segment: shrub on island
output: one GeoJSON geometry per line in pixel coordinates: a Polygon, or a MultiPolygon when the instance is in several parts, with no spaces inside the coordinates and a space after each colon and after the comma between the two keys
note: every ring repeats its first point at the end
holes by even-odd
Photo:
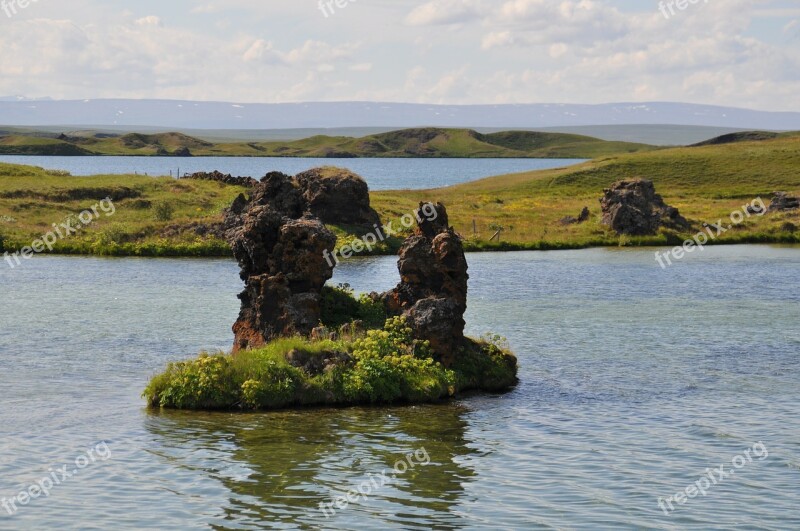
{"type": "Polygon", "coordinates": [[[469,390],[504,391],[516,385],[517,362],[515,356],[496,343],[468,339],[452,367],[446,368],[436,360],[428,342],[415,339],[405,317],[394,317],[386,320],[384,327],[337,339],[312,340],[298,337],[276,339],[260,349],[241,351],[235,355],[203,353],[198,359],[170,364],[165,372],[153,378],[143,394],[151,407],[212,410],[260,410],[306,406],[436,402],[469,390]]]}

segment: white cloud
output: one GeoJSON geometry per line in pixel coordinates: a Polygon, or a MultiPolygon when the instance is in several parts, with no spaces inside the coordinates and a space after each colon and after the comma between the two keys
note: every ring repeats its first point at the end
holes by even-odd
{"type": "Polygon", "coordinates": [[[593,103],[612,101],[675,100],[783,110],[800,109],[800,46],[800,9],[772,0],[728,0],[697,4],[666,21],[654,5],[633,12],[614,0],[436,0],[354,2],[328,20],[319,13],[315,2],[265,2],[261,0],[204,0],[191,9],[177,2],[142,7],[133,3],[124,10],[99,0],[72,0],[68,3],[41,3],[2,23],[0,34],[0,94],[63,98],[138,97],[246,101],[349,100],[358,99],[453,103],[532,102],[555,101],[593,103]]]}
{"type": "Polygon", "coordinates": [[[477,2],[470,0],[432,0],[415,8],[409,13],[405,19],[407,24],[415,26],[441,25],[448,24],[456,24],[476,20],[480,15],[477,2]]]}

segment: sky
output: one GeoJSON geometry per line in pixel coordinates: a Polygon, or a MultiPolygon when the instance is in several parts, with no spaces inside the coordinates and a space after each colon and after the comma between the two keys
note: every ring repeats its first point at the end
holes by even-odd
{"type": "Polygon", "coordinates": [[[257,0],[33,0],[23,9],[17,0],[0,0],[0,96],[65,99],[144,98],[228,101],[234,102],[377,101],[458,104],[493,103],[588,103],[672,101],[733,106],[776,111],[800,111],[800,3],[796,0],[698,0],[672,9],[656,0],[321,0],[257,0]]]}

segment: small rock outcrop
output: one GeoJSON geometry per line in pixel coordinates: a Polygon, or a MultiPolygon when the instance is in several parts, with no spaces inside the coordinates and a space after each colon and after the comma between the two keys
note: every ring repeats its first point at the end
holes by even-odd
{"type": "Polygon", "coordinates": [[[323,253],[333,251],[337,238],[320,220],[307,213],[307,204],[295,179],[283,173],[269,173],[253,190],[249,202],[240,196],[226,214],[227,236],[241,269],[240,276],[245,282],[245,290],[239,295],[241,306],[239,317],[233,328],[235,336],[234,351],[262,346],[276,336],[307,335],[319,324],[321,309],[321,290],[327,280],[331,278],[334,269],[324,258],[323,253]]]}
{"type": "Polygon", "coordinates": [[[464,316],[467,306],[467,296],[468,268],[461,238],[450,226],[446,210],[443,204],[422,203],[416,213],[418,224],[414,234],[407,238],[400,251],[398,263],[401,281],[395,289],[382,295],[389,315],[401,315],[406,317],[417,338],[430,341],[432,348],[443,365],[450,366],[464,340],[464,316]]]}
{"type": "Polygon", "coordinates": [[[182,179],[203,180],[213,181],[236,186],[253,187],[259,182],[251,177],[234,177],[229,174],[224,174],[218,171],[214,171],[209,173],[205,172],[198,172],[187,176],[181,177],[182,179]]]}
{"type": "Polygon", "coordinates": [[[653,181],[642,179],[616,181],[609,189],[604,190],[604,197],[600,200],[603,214],[602,221],[619,234],[638,236],[656,234],[661,226],[677,230],[686,230],[690,228],[689,222],[682,216],[677,209],[666,204],[661,196],[656,193],[653,181]]]}
{"type": "Polygon", "coordinates": [[[353,225],[373,229],[374,225],[380,225],[380,217],[370,205],[369,191],[367,183],[359,176],[345,169],[333,168],[317,168],[299,174],[295,176],[297,183],[303,190],[303,196],[308,206],[309,212],[321,219],[324,223],[353,225]]]}
{"type": "Polygon", "coordinates": [[[768,208],[768,212],[778,212],[794,210],[800,208],[800,201],[797,197],[791,196],[786,192],[774,192],[774,196],[768,208]]]}
{"type": "Polygon", "coordinates": [[[560,220],[561,225],[565,225],[578,224],[583,223],[589,219],[590,215],[590,211],[588,207],[584,207],[578,217],[568,216],[560,220]]]}

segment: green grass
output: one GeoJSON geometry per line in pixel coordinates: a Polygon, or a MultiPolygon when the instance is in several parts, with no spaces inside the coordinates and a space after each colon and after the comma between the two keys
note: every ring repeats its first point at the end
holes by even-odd
{"type": "Polygon", "coordinates": [[[0,137],[0,154],[53,155],[112,155],[157,156],[181,154],[179,150],[188,150],[188,154],[200,156],[341,157],[453,157],[466,158],[495,157],[568,158],[590,158],[613,153],[649,150],[654,147],[643,144],[607,141],[586,136],[556,133],[516,132],[481,134],[471,130],[424,128],[403,130],[357,138],[345,137],[316,136],[294,141],[212,143],[179,133],[138,134],[134,133],[111,137],[74,136],[44,137],[17,134],[0,137]]]}
{"type": "Polygon", "coordinates": [[[264,410],[290,407],[371,404],[436,402],[469,390],[504,391],[516,385],[517,362],[514,356],[497,344],[470,340],[460,353],[454,366],[448,369],[436,361],[428,343],[414,339],[404,320],[398,317],[386,320],[384,327],[336,340],[312,340],[296,337],[276,339],[263,348],[231,355],[203,353],[197,359],[169,364],[166,371],[153,377],[143,394],[150,407],[199,410],[264,410]],[[300,358],[304,363],[289,363],[300,358]],[[336,359],[326,366],[324,360],[336,359]]]}
{"type": "MultiPolygon", "coordinates": [[[[442,201],[447,207],[451,223],[465,238],[466,248],[471,251],[568,249],[599,246],[676,245],[701,229],[702,222],[715,223],[759,196],[768,203],[773,191],[783,190],[800,196],[800,135],[791,134],[768,140],[659,150],[602,157],[577,166],[494,177],[441,189],[381,191],[371,193],[372,203],[384,221],[395,221],[418,206],[420,201],[442,201]],[[599,199],[604,189],[617,180],[638,177],[651,179],[668,204],[677,207],[694,225],[685,235],[665,230],[654,236],[621,238],[600,223],[599,199]],[[561,218],[577,215],[585,205],[591,210],[590,220],[580,225],[561,225],[561,218]],[[501,226],[499,241],[490,239],[501,226]]],[[[64,253],[159,256],[231,256],[226,244],[218,238],[198,235],[198,229],[222,221],[221,211],[244,189],[211,182],[135,176],[62,177],[38,168],[0,164],[0,240],[7,250],[19,250],[68,215],[77,213],[110,194],[126,198],[116,201],[116,215],[99,219],[80,234],[60,241],[55,250],[64,253]],[[164,202],[173,209],[169,221],[158,215],[164,202]]],[[[753,216],[712,243],[800,243],[800,232],[789,230],[800,225],[800,211],[753,216]]],[[[362,234],[354,227],[332,226],[341,246],[362,234]]],[[[375,247],[372,254],[396,254],[405,233],[375,247]]]]}
{"type": "Polygon", "coordinates": [[[18,251],[46,233],[54,230],[52,226],[91,207],[107,197],[113,198],[114,214],[103,212],[90,224],[76,234],[59,240],[53,248],[56,253],[131,256],[230,256],[229,246],[222,240],[207,233],[202,228],[221,222],[222,212],[245,189],[213,182],[125,175],[85,177],[60,177],[39,168],[0,164],[0,247],[7,251],[18,251]]]}
{"type": "MultiPolygon", "coordinates": [[[[556,249],[624,245],[673,245],[700,229],[703,222],[715,223],[759,196],[768,204],[773,191],[781,190],[800,195],[800,136],[784,135],[774,140],[699,147],[669,149],[604,157],[573,167],[500,176],[444,188],[428,190],[378,191],[371,195],[373,205],[384,218],[402,215],[423,200],[441,201],[447,206],[451,224],[466,238],[468,250],[556,249]],[[668,231],[649,237],[621,238],[600,223],[600,199],[604,189],[618,180],[638,177],[651,179],[667,203],[676,207],[693,222],[692,232],[679,234],[668,231]],[[562,225],[559,221],[567,215],[576,216],[584,206],[590,207],[591,219],[580,225],[562,225]],[[499,242],[488,242],[499,227],[503,227],[499,242]]],[[[800,226],[800,211],[752,217],[720,237],[715,243],[769,242],[784,243],[800,243],[800,234],[781,229],[788,223],[800,226]]]]}

